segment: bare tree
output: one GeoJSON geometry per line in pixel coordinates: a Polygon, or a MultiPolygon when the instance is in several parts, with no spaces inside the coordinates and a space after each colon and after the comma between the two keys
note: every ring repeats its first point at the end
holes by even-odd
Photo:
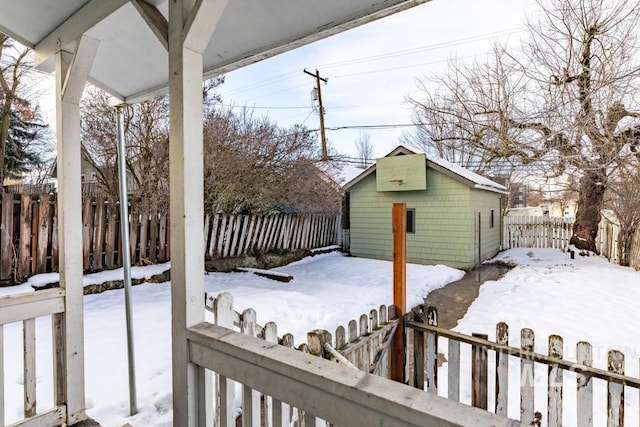
{"type": "MultiPolygon", "coordinates": [[[[124,110],[124,126],[127,155],[125,160],[126,164],[130,197],[138,209],[151,209],[163,212],[168,209],[168,166],[169,162],[167,113],[168,109],[166,97],[159,97],[128,106],[124,110]]],[[[82,146],[86,153],[85,159],[92,164],[97,173],[98,181],[108,194],[114,197],[118,197],[116,113],[114,108],[110,106],[109,97],[106,93],[96,88],[91,88],[82,99],[82,146]]]]}
{"type": "Polygon", "coordinates": [[[271,209],[294,210],[309,212],[334,212],[339,209],[340,192],[316,165],[317,153],[315,138],[305,128],[298,126],[286,129],[280,128],[263,117],[254,117],[251,111],[245,109],[240,113],[234,113],[229,109],[214,109],[208,113],[205,119],[205,139],[205,206],[211,210],[230,213],[244,213],[259,212],[271,209]]]}
{"type": "Polygon", "coordinates": [[[571,243],[582,249],[596,251],[595,242],[609,176],[630,156],[640,156],[640,125],[637,101],[634,97],[639,79],[638,36],[640,8],[637,2],[629,0],[602,1],[586,0],[538,0],[541,11],[536,21],[530,20],[527,24],[530,36],[518,52],[497,45],[490,60],[454,68],[434,78],[439,83],[436,91],[412,99],[419,117],[424,117],[427,127],[432,116],[453,122],[458,131],[431,129],[438,140],[456,139],[483,151],[483,157],[509,159],[526,165],[539,164],[548,176],[574,173],[580,176],[578,205],[571,243]]]}
{"type": "Polygon", "coordinates": [[[360,163],[361,167],[367,167],[372,163],[374,156],[374,151],[373,146],[369,133],[365,132],[360,132],[355,144],[356,144],[357,158],[360,163]]]}
{"type": "Polygon", "coordinates": [[[629,162],[629,164],[624,165],[609,184],[607,189],[606,206],[613,211],[619,223],[620,229],[618,240],[619,265],[628,266],[630,262],[631,249],[633,240],[640,232],[640,164],[637,162],[629,162]]]}

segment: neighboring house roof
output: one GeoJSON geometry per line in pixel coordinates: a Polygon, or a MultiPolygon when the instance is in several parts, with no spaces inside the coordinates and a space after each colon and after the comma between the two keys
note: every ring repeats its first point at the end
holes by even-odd
{"type": "MultiPolygon", "coordinates": [[[[440,158],[425,155],[427,160],[427,165],[440,172],[472,188],[495,192],[502,194],[507,194],[508,192],[505,186],[493,181],[467,169],[440,158]]],[[[345,191],[369,175],[376,170],[376,164],[374,164],[342,186],[345,191]]],[[[400,145],[384,157],[408,154],[420,154],[400,145]]]]}

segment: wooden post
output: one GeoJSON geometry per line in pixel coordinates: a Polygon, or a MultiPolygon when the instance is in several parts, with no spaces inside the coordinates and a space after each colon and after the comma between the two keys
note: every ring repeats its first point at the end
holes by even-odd
{"type": "MultiPolygon", "coordinates": [[[[483,409],[487,409],[488,405],[488,391],[487,387],[488,383],[488,354],[486,347],[478,345],[472,345],[472,406],[483,409]]],[[[486,334],[481,334],[473,333],[472,336],[486,340],[489,338],[486,334]]]]}
{"type": "Polygon", "coordinates": [[[170,154],[169,159],[170,185],[170,232],[172,283],[171,289],[172,309],[173,424],[177,426],[190,427],[213,424],[212,412],[211,385],[204,368],[191,363],[186,334],[189,327],[204,321],[204,240],[203,236],[204,220],[203,191],[203,131],[202,106],[203,54],[226,6],[228,1],[205,0],[194,2],[186,0],[168,1],[169,101],[170,154]]]}
{"type": "MultiPolygon", "coordinates": [[[[72,425],[86,418],[85,409],[83,299],[83,279],[82,262],[83,256],[82,223],[80,121],[80,99],[100,42],[83,35],[78,42],[75,54],[73,58],[60,50],[55,57],[56,78],[57,158],[58,191],[57,208],[58,227],[60,287],[65,289],[65,307],[61,338],[63,342],[54,343],[57,349],[62,349],[62,354],[56,352],[55,366],[62,366],[62,378],[56,378],[56,390],[64,390],[64,400],[55,402],[56,405],[66,404],[67,414],[66,424],[72,425]]],[[[56,392],[56,399],[62,396],[56,392]]]]}
{"type": "Polygon", "coordinates": [[[404,328],[403,317],[406,312],[406,203],[394,203],[392,210],[393,252],[393,294],[395,310],[395,314],[400,320],[395,333],[391,355],[391,379],[400,382],[404,382],[405,343],[404,336],[404,328]]]}

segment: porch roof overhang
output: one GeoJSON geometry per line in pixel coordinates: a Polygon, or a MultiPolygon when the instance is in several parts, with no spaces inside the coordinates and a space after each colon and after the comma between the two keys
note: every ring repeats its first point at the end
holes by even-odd
{"type": "MultiPolygon", "coordinates": [[[[164,92],[168,84],[168,4],[166,0],[0,0],[0,31],[34,50],[36,67],[46,71],[53,71],[53,54],[60,50],[74,52],[78,38],[83,34],[98,41],[99,47],[88,80],[123,102],[133,103],[164,92]]],[[[428,1],[424,0],[325,0],[278,0],[266,2],[261,0],[210,1],[206,16],[218,22],[204,52],[204,78],[219,75],[272,56],[428,1]]]]}

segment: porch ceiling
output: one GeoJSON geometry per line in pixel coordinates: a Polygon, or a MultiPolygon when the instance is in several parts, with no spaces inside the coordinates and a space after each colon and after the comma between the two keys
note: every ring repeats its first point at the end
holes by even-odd
{"type": "MultiPolygon", "coordinates": [[[[90,73],[90,81],[123,101],[135,102],[163,91],[168,83],[168,56],[166,48],[168,5],[167,0],[0,0],[0,30],[35,50],[37,66],[51,72],[53,63],[52,56],[59,48],[73,53],[77,38],[83,33],[101,42],[90,73]]],[[[249,64],[425,2],[430,0],[229,0],[223,10],[220,19],[204,53],[204,72],[207,77],[227,72],[249,64]]]]}

